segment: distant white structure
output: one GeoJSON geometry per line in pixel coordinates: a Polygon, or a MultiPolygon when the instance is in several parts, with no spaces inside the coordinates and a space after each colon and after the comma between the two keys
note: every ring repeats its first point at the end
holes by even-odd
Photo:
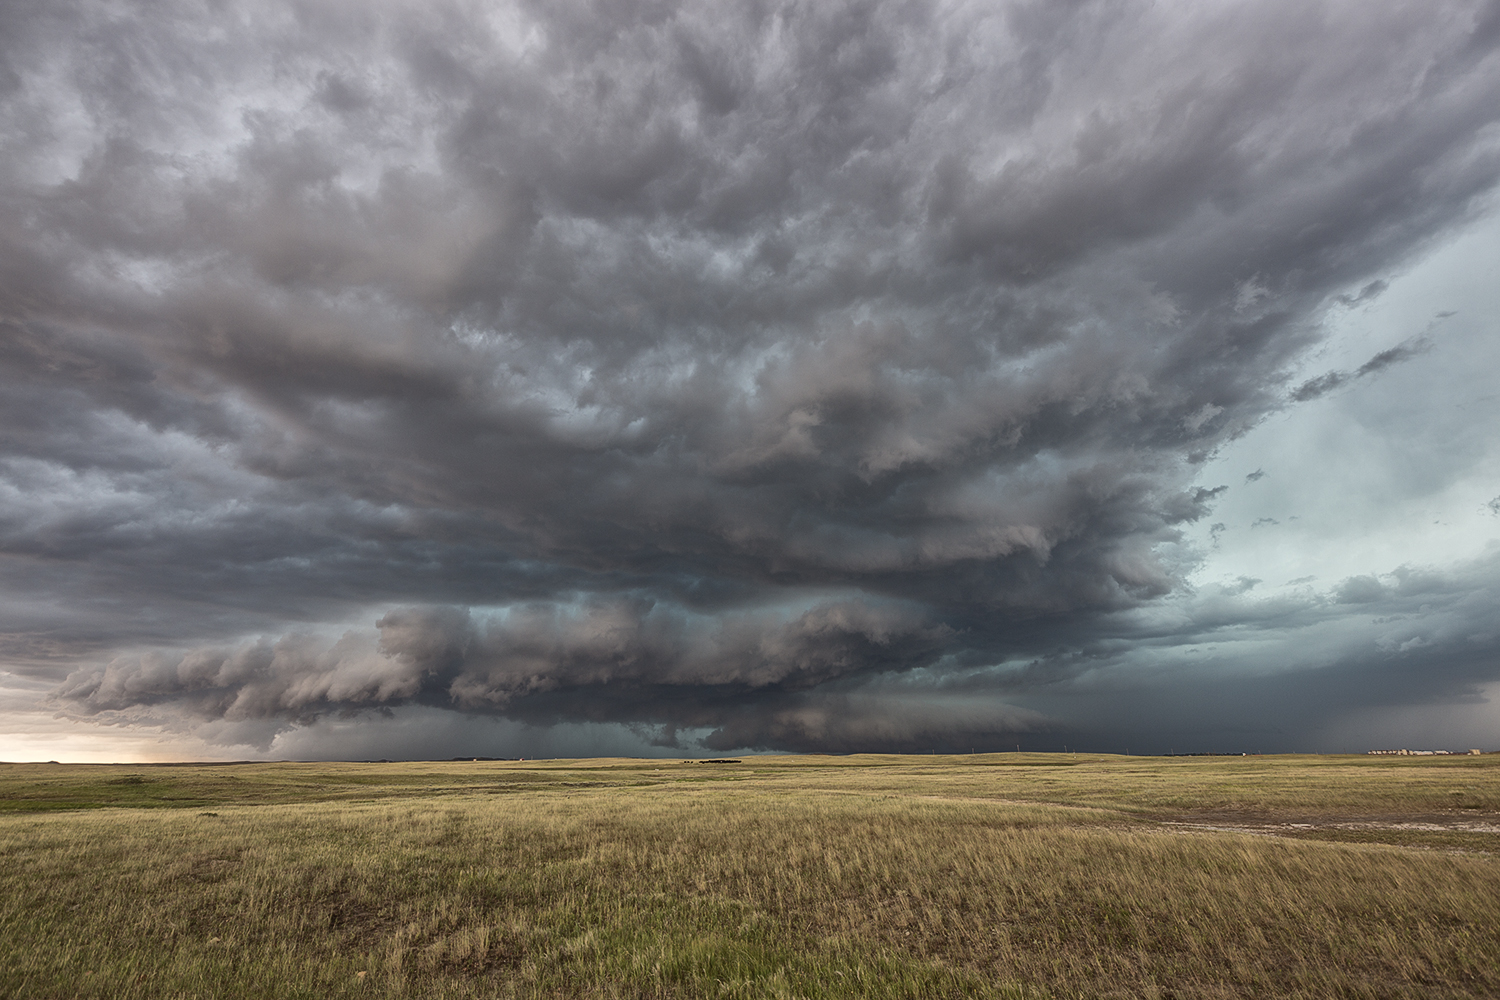
{"type": "Polygon", "coordinates": [[[1479,749],[1470,749],[1464,754],[1449,750],[1435,750],[1386,749],[1382,750],[1367,750],[1367,755],[1427,756],[1436,755],[1482,755],[1483,751],[1479,749]]]}

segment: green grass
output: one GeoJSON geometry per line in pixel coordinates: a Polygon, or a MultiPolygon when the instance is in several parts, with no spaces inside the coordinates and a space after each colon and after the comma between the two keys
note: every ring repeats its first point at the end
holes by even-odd
{"type": "Polygon", "coordinates": [[[1448,827],[1500,822],[1500,758],[1133,758],[1014,754],[971,757],[752,757],[737,765],[621,760],[500,763],[129,766],[0,765],[0,997],[354,997],[1480,997],[1500,995],[1500,835],[1448,827]],[[1280,837],[1179,825],[1183,822],[1284,830],[1280,837]],[[1381,827],[1417,819],[1439,830],[1381,827]]]}

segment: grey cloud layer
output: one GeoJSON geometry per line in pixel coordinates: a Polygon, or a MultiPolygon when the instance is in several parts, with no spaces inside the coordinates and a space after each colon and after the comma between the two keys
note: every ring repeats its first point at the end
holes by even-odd
{"type": "Polygon", "coordinates": [[[942,643],[948,630],[925,628],[898,609],[882,615],[860,604],[822,605],[786,623],[759,614],[698,621],[638,601],[620,600],[561,610],[552,605],[518,606],[494,622],[475,621],[470,612],[456,608],[398,609],[378,620],[378,648],[351,631],[330,645],[309,636],[289,636],[273,644],[262,640],[234,650],[201,649],[170,659],[158,653],[116,660],[99,672],[86,672],[64,688],[63,697],[82,700],[97,710],[118,709],[154,699],[205,698],[200,710],[209,717],[244,718],[428,698],[472,708],[503,707],[515,698],[565,687],[609,687],[621,682],[678,687],[731,686],[747,691],[770,686],[794,691],[853,674],[900,667],[942,643]]]}
{"type": "MultiPolygon", "coordinates": [[[[597,719],[713,729],[744,745],[898,745],[940,728],[933,702],[872,700],[854,687],[886,671],[1004,660],[1174,592],[1190,559],[1178,532],[1212,504],[1195,463],[1287,402],[1290,368],[1316,340],[1321,309],[1379,295],[1378,278],[1470,213],[1500,171],[1500,4],[1252,4],[1173,8],[1144,3],[611,4],[50,5],[5,13],[0,99],[0,579],[7,618],[0,649],[20,669],[56,676],[80,665],[59,696],[89,713],[149,705],[193,718],[273,717],[305,722],[325,712],[420,703],[541,720],[597,719]],[[241,640],[360,619],[382,621],[343,640],[241,640]]],[[[1033,727],[1037,718],[1004,706],[952,719],[965,732],[1033,727]]]]}
{"type": "MultiPolygon", "coordinates": [[[[398,609],[378,621],[379,642],[351,630],[332,643],[304,633],[227,649],[201,648],[170,657],[159,652],[118,658],[101,668],[86,668],[71,674],[56,696],[81,711],[114,719],[134,708],[169,706],[203,722],[239,722],[280,718],[309,722],[326,713],[378,709],[412,703],[507,714],[541,724],[568,718],[662,726],[733,727],[737,737],[774,738],[765,733],[740,734],[733,715],[750,709],[768,725],[800,731],[901,734],[937,728],[941,720],[931,711],[902,711],[899,718],[878,718],[876,696],[807,694],[834,681],[855,679],[931,661],[952,637],[947,627],[926,627],[904,608],[876,610],[861,604],[824,604],[785,622],[761,613],[710,619],[667,611],[640,600],[596,601],[562,611],[551,605],[521,606],[487,620],[455,608],[398,609]],[[829,697],[842,707],[830,723],[829,697]]],[[[1004,708],[976,713],[990,722],[1029,718],[1025,711],[1004,708]]],[[[976,717],[974,706],[961,706],[956,718],[976,717]]]]}
{"type": "MultiPolygon", "coordinates": [[[[1500,559],[1493,550],[1486,556],[1439,571],[1401,567],[1386,575],[1349,578],[1321,593],[1306,586],[1296,593],[1258,599],[1249,588],[1215,588],[1174,604],[1168,613],[1136,613],[1103,642],[1086,643],[1068,667],[1071,683],[1045,682],[1020,699],[1038,711],[1070,716],[1074,732],[1105,742],[1133,738],[1135,749],[1153,753],[1179,749],[1348,752],[1351,736],[1382,747],[1380,729],[1361,730],[1349,721],[1379,710],[1492,704],[1500,677],[1495,668],[1500,655],[1500,559]],[[1130,723],[1138,714],[1157,722],[1148,733],[1130,723]]],[[[1491,709],[1487,722],[1462,724],[1457,718],[1436,736],[1439,741],[1489,743],[1497,717],[1491,709]]]]}

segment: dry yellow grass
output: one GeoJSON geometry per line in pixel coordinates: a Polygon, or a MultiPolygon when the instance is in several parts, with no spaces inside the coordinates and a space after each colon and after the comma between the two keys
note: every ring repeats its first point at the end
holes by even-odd
{"type": "Polygon", "coordinates": [[[628,761],[429,765],[278,765],[201,769],[0,769],[0,925],[0,995],[24,997],[920,997],[1479,997],[1500,995],[1500,857],[1427,848],[1307,841],[1162,825],[1167,816],[1232,813],[1261,819],[1308,814],[1489,817],[1500,773],[1491,760],[1424,770],[1352,760],[1163,761],[1090,759],[1086,766],[1010,765],[961,758],[755,759],[738,766],[628,761]],[[48,808],[109,798],[158,795],[153,808],[48,808]]]}

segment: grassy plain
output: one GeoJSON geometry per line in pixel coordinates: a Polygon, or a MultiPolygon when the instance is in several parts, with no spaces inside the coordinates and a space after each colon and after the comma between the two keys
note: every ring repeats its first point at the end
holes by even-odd
{"type": "Polygon", "coordinates": [[[627,760],[374,764],[0,765],[0,996],[33,998],[886,997],[1500,997],[1500,756],[1437,758],[1294,757],[1174,758],[1001,754],[963,757],[752,757],[735,764],[627,760]]]}

